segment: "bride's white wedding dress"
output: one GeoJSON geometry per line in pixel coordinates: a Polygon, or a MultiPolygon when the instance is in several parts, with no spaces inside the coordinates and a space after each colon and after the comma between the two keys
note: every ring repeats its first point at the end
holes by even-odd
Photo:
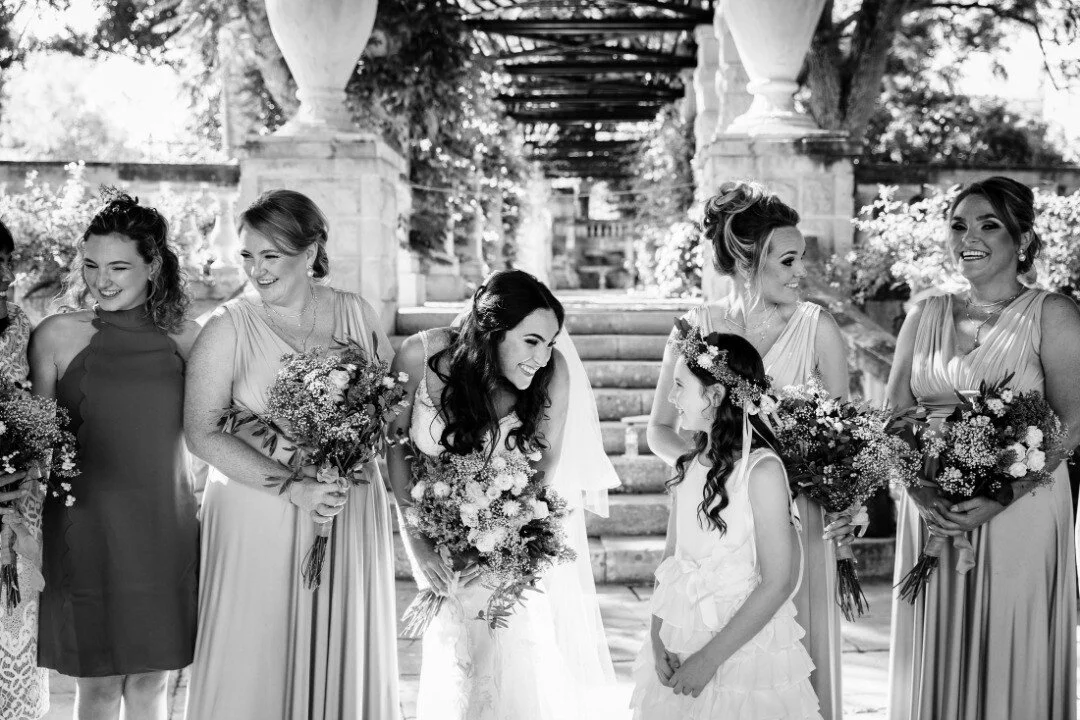
{"type": "MultiPolygon", "coordinates": [[[[589,694],[601,684],[612,681],[613,675],[596,604],[591,577],[583,584],[582,563],[588,568],[587,550],[580,562],[556,567],[539,582],[540,592],[526,593],[524,605],[517,607],[507,626],[492,632],[476,615],[485,606],[491,591],[477,583],[454,590],[422,638],[423,653],[417,704],[417,720],[577,720],[588,716],[589,694]]],[[[426,372],[416,392],[409,435],[419,451],[435,457],[444,450],[439,440],[445,425],[432,401],[426,372]]],[[[587,548],[579,488],[572,516],[567,528],[573,545],[587,548]]],[[[502,419],[494,446],[496,455],[505,452],[504,438],[521,422],[513,412],[502,419]]],[[[429,333],[422,334],[427,369],[429,333]]]]}

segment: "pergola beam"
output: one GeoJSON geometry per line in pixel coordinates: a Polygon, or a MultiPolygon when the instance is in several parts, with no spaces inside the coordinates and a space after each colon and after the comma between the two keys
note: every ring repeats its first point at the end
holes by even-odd
{"type": "Polygon", "coordinates": [[[632,102],[655,103],[666,103],[682,96],[677,93],[657,93],[624,91],[620,93],[557,92],[542,94],[501,94],[497,96],[498,100],[505,103],[548,103],[555,102],[562,103],[566,102],[581,103],[621,103],[632,102]]]}
{"type": "Polygon", "coordinates": [[[643,109],[629,108],[609,112],[588,108],[583,108],[579,110],[525,111],[512,111],[508,114],[520,122],[577,123],[620,122],[635,122],[648,121],[654,119],[659,109],[654,108],[647,108],[643,109]]]}
{"type": "Polygon", "coordinates": [[[696,67],[697,58],[674,56],[667,60],[601,61],[588,62],[578,61],[559,61],[536,63],[522,63],[504,64],[501,69],[512,75],[532,75],[541,76],[587,74],[613,74],[674,73],[686,68],[696,67]]]}
{"type": "Polygon", "coordinates": [[[696,16],[687,16],[676,18],[575,19],[516,19],[512,20],[494,19],[467,19],[467,23],[472,29],[488,33],[506,35],[519,35],[523,33],[535,33],[551,35],[635,35],[673,32],[692,31],[696,25],[712,23],[711,13],[703,12],[696,16]]]}

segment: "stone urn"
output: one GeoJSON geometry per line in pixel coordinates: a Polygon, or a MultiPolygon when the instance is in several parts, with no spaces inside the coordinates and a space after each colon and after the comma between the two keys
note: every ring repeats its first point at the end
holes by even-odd
{"type": "Polygon", "coordinates": [[[785,138],[797,138],[824,133],[809,116],[796,110],[793,97],[799,86],[797,79],[826,0],[722,0],[720,11],[729,28],[740,57],[750,79],[746,89],[754,96],[750,109],[733,120],[726,133],[785,138]]]}
{"type": "Polygon", "coordinates": [[[345,88],[371,35],[377,8],[377,0],[264,0],[270,28],[298,87],[297,94],[300,105],[297,114],[275,134],[284,136],[358,134],[345,101],[345,88]]]}

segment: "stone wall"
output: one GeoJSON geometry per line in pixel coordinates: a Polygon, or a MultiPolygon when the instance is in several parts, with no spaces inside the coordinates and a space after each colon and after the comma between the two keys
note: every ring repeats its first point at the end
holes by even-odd
{"type": "MultiPolygon", "coordinates": [[[[106,185],[120,187],[134,194],[153,194],[164,182],[178,191],[206,189],[235,191],[239,183],[239,166],[235,164],[181,164],[84,162],[86,182],[92,186],[106,185]]],[[[17,192],[29,172],[36,172],[40,181],[56,186],[63,184],[68,176],[65,169],[68,163],[59,161],[0,161],[0,185],[6,185],[9,192],[17,192]]]]}
{"type": "Polygon", "coordinates": [[[1080,190],[1080,166],[1020,168],[1006,167],[975,168],[920,165],[860,164],[854,165],[855,185],[855,209],[871,204],[878,194],[879,185],[898,185],[896,200],[908,200],[921,196],[927,185],[944,189],[957,184],[961,185],[996,175],[1009,176],[1030,186],[1061,194],[1067,194],[1080,190]]]}

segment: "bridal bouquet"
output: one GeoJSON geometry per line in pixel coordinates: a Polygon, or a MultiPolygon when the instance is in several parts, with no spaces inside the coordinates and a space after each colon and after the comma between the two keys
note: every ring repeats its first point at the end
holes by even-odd
{"type": "MultiPolygon", "coordinates": [[[[388,362],[380,361],[377,354],[377,339],[373,336],[374,355],[370,358],[357,342],[339,343],[332,353],[323,347],[282,357],[283,365],[268,392],[266,408],[260,415],[235,406],[225,412],[219,423],[225,432],[234,433],[246,426],[251,426],[251,435],[262,438],[262,448],[271,454],[277,451],[280,437],[292,444],[287,462],[294,473],[281,489],[284,494],[290,482],[299,478],[302,466],[317,465],[319,482],[347,484],[367,484],[362,467],[395,441],[387,433],[386,427],[406,406],[404,385],[409,380],[405,373],[391,376],[388,362]]],[[[319,587],[328,538],[333,523],[318,524],[316,539],[304,562],[302,572],[307,588],[319,587]]]]}
{"type": "MultiPolygon", "coordinates": [[[[415,480],[411,493],[415,504],[404,512],[407,523],[433,542],[446,564],[458,572],[473,564],[479,567],[485,587],[493,590],[486,607],[477,615],[492,630],[503,626],[526,591],[534,588],[544,571],[553,564],[574,560],[575,552],[569,548],[561,524],[568,511],[566,502],[543,482],[543,473],[535,471],[530,463],[540,460],[540,451],[525,453],[516,449],[494,457],[480,452],[465,455],[445,454],[437,459],[414,451],[412,458],[415,480]]],[[[445,599],[426,589],[418,594],[404,615],[407,637],[420,637],[441,608],[445,599]]]]}
{"type": "MultiPolygon", "coordinates": [[[[790,386],[782,390],[774,415],[779,452],[785,464],[793,492],[804,494],[823,507],[829,522],[844,516],[854,519],[866,501],[877,492],[893,483],[908,484],[913,481],[920,466],[918,454],[895,433],[908,421],[906,413],[899,415],[831,398],[820,386],[790,386]]],[[[845,617],[850,621],[866,612],[868,605],[855,568],[856,562],[850,545],[837,545],[837,578],[836,601],[845,617]]]]}
{"type": "MultiPolygon", "coordinates": [[[[1012,372],[993,386],[983,382],[976,393],[958,393],[961,403],[936,431],[928,429],[924,432],[925,474],[931,484],[936,485],[947,500],[954,503],[978,497],[986,497],[1007,503],[1011,483],[1032,480],[1036,486],[1050,484],[1054,478],[1046,469],[1047,456],[1060,453],[1064,445],[1065,433],[1062,423],[1042,394],[1036,391],[1017,392],[1006,387],[1013,377],[1012,372]]],[[[932,536],[926,543],[915,566],[904,576],[899,596],[913,604],[926,586],[938,564],[940,554],[948,542],[947,538],[932,536]]],[[[970,542],[963,538],[958,545],[962,554],[971,553],[970,542]]],[[[974,562],[966,559],[962,563],[974,562]]]]}
{"type": "MultiPolygon", "coordinates": [[[[64,428],[68,422],[67,414],[54,400],[30,394],[28,383],[0,379],[0,474],[12,474],[22,471],[42,473],[39,481],[46,495],[70,506],[75,502],[68,479],[78,474],[75,458],[75,437],[64,428]]],[[[21,600],[17,566],[18,558],[35,568],[40,566],[39,550],[24,519],[16,517],[5,523],[0,534],[0,587],[7,610],[12,610],[21,600]]],[[[15,501],[8,501],[5,506],[11,507],[15,501]]]]}

